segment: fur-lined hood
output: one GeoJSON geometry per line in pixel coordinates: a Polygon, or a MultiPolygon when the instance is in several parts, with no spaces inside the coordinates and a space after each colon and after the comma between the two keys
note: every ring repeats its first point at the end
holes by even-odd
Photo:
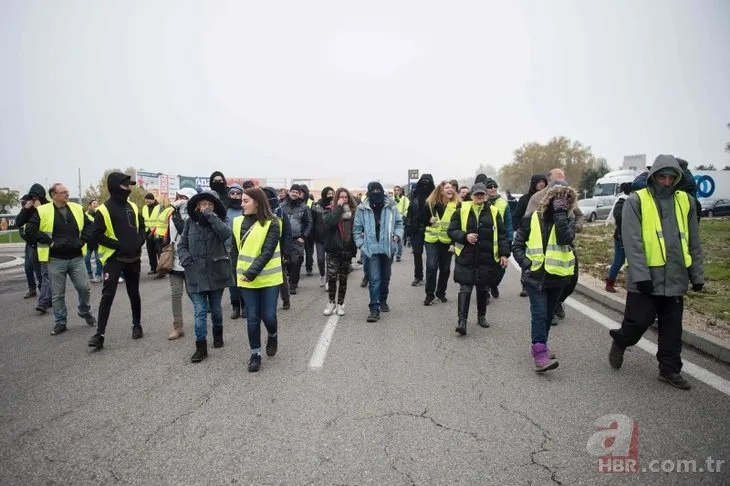
{"type": "Polygon", "coordinates": [[[576,192],[571,186],[559,184],[564,181],[555,181],[557,183],[547,189],[544,196],[538,206],[537,211],[543,214],[552,201],[554,197],[559,196],[567,195],[569,198],[568,213],[572,212],[577,206],[578,197],[576,192]]]}

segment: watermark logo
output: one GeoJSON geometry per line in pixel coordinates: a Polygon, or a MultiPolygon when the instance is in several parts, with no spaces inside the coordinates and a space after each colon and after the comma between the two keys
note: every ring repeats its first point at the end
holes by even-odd
{"type": "Polygon", "coordinates": [[[609,414],[598,418],[595,423],[595,433],[588,439],[587,448],[588,453],[598,457],[598,473],[639,473],[638,454],[638,425],[630,417],[619,414],[609,414]]]}

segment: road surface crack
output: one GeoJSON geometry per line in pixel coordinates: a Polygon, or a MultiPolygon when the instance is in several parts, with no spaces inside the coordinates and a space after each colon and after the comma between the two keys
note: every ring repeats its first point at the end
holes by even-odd
{"type": "Polygon", "coordinates": [[[415,486],[415,482],[411,475],[408,472],[398,469],[395,458],[392,458],[388,450],[388,446],[386,444],[384,447],[384,451],[389,460],[389,465],[393,471],[405,476],[411,485],[415,486]]]}
{"type": "Polygon", "coordinates": [[[549,431],[542,426],[526,414],[518,410],[511,409],[500,403],[500,407],[506,411],[517,415],[525,419],[538,429],[542,435],[542,440],[538,450],[530,452],[530,460],[532,461],[521,466],[537,466],[547,471],[551,474],[550,478],[555,484],[562,485],[563,483],[556,478],[557,472],[558,472],[557,468],[552,468],[548,465],[537,461],[536,458],[537,455],[548,451],[547,445],[552,441],[549,431]]]}
{"type": "Polygon", "coordinates": [[[478,441],[482,441],[476,432],[450,427],[439,422],[429,415],[428,414],[428,407],[422,413],[418,414],[407,412],[393,412],[385,414],[365,417],[357,420],[365,420],[390,417],[401,416],[417,418],[429,420],[434,426],[446,430],[471,436],[473,438],[478,441]]]}
{"type": "Polygon", "coordinates": [[[190,416],[197,412],[204,405],[210,400],[210,394],[204,394],[201,398],[199,403],[192,408],[186,411],[181,413],[175,417],[168,423],[163,424],[157,427],[155,431],[146,438],[145,444],[149,443],[152,439],[164,429],[173,425],[184,417],[190,416]]]}

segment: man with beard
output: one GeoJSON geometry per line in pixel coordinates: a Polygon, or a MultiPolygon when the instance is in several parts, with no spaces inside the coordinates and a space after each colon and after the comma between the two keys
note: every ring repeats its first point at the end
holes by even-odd
{"type": "Polygon", "coordinates": [[[320,287],[324,287],[327,281],[325,263],[325,247],[326,231],[323,219],[323,215],[331,210],[330,206],[334,195],[334,189],[331,187],[325,187],[321,192],[321,197],[319,201],[312,206],[313,235],[313,239],[317,255],[317,263],[320,276],[320,287]]]}
{"type": "MultiPolygon", "coordinates": [[[[237,217],[243,215],[242,202],[242,197],[244,189],[241,185],[234,183],[228,188],[228,200],[226,206],[226,224],[231,230],[233,221],[237,217]]],[[[229,287],[231,305],[233,310],[231,319],[237,319],[242,316],[246,318],[245,310],[238,286],[234,282],[233,286],[229,287]]],[[[236,270],[237,260],[233,258],[233,239],[231,235],[225,242],[227,251],[231,257],[232,272],[235,276],[236,270]]],[[[251,183],[252,188],[254,183],[251,183]]]]}
{"type": "Polygon", "coordinates": [[[430,213],[426,204],[426,200],[431,193],[436,188],[431,174],[423,174],[417,183],[412,195],[405,223],[408,233],[411,238],[411,244],[413,249],[414,261],[414,279],[411,285],[416,286],[423,285],[423,256],[425,232],[429,223],[430,213]]]}
{"type": "Polygon", "coordinates": [[[228,194],[227,193],[227,181],[225,177],[222,172],[218,171],[214,171],[211,175],[209,180],[210,188],[211,189],[216,192],[224,206],[227,205],[228,194]]]}
{"type": "Polygon", "coordinates": [[[97,349],[103,348],[105,332],[111,308],[116,292],[120,275],[124,274],[127,293],[130,299],[132,314],[132,339],[138,339],[144,337],[141,325],[141,302],[139,288],[141,257],[141,248],[145,241],[144,221],[136,204],[127,200],[131,192],[130,185],[136,184],[128,174],[113,172],[108,177],[107,181],[110,198],[96,210],[94,226],[94,239],[98,244],[100,259],[104,266],[104,278],[98,320],[97,332],[89,340],[88,345],[97,349]]]}
{"type": "Polygon", "coordinates": [[[289,220],[292,234],[293,242],[288,271],[290,282],[289,290],[292,295],[296,295],[298,285],[300,278],[301,266],[304,261],[305,251],[305,243],[309,236],[312,230],[312,222],[311,212],[303,198],[305,193],[298,184],[293,184],[290,189],[287,198],[281,206],[283,213],[289,220]]]}

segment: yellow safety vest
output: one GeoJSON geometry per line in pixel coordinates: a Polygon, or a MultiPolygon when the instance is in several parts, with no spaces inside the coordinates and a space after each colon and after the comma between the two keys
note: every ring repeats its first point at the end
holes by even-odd
{"type": "MultiPolygon", "coordinates": [[[[40,219],[39,230],[52,238],[55,216],[55,207],[51,201],[36,208],[40,219]]],[[[84,210],[82,206],[76,203],[68,202],[67,206],[73,215],[78,227],[79,233],[79,238],[81,236],[86,219],[84,210]]],[[[50,245],[39,243],[37,245],[37,252],[40,262],[48,262],[50,257],[50,245]]],[[[87,244],[84,244],[82,248],[82,255],[86,255],[87,244]]]]}
{"type": "Polygon", "coordinates": [[[434,214],[432,207],[429,203],[429,208],[431,215],[436,217],[437,221],[435,224],[426,226],[424,242],[433,243],[440,242],[446,244],[450,244],[451,240],[448,236],[447,231],[452,216],[455,211],[457,206],[457,202],[448,202],[444,211],[443,216],[439,218],[438,213],[434,214]]]}
{"type": "MultiPolygon", "coordinates": [[[[106,228],[104,235],[109,238],[116,241],[117,239],[111,219],[110,214],[104,203],[96,209],[102,214],[106,228]]],[[[99,244],[97,252],[103,265],[117,250],[99,244]]],[[[129,201],[134,213],[135,227],[138,227],[138,222],[139,214],[137,205],[133,202],[129,201]]]]}
{"type": "Polygon", "coordinates": [[[504,199],[500,197],[494,201],[493,206],[495,206],[499,212],[499,213],[503,220],[504,222],[504,217],[507,206],[508,208],[508,203],[504,199]]]}
{"type": "MultiPolygon", "coordinates": [[[[489,205],[489,209],[491,213],[493,221],[493,225],[492,229],[493,233],[493,255],[496,262],[500,261],[498,241],[498,228],[496,224],[498,211],[494,206],[489,205]]],[[[465,233],[467,232],[467,224],[468,218],[474,204],[471,202],[463,202],[460,211],[461,230],[465,233]]],[[[454,241],[455,252],[458,257],[460,255],[465,245],[454,241]]],[[[479,226],[479,217],[477,217],[477,229],[479,226]]],[[[486,208],[482,208],[483,211],[486,208]]]]}
{"type": "Polygon", "coordinates": [[[170,206],[162,209],[162,205],[158,205],[157,218],[155,222],[156,227],[155,236],[158,238],[164,238],[167,233],[169,224],[168,219],[174,208],[170,206]]]}
{"type": "Polygon", "coordinates": [[[574,275],[575,269],[575,256],[571,245],[558,245],[554,225],[552,228],[549,235],[546,251],[543,251],[543,243],[541,226],[537,211],[532,214],[530,235],[526,244],[526,254],[532,262],[531,271],[538,271],[544,264],[545,270],[548,274],[564,277],[574,275]]]}
{"type": "Polygon", "coordinates": [[[85,215],[88,220],[92,223],[94,222],[94,217],[95,219],[94,213],[85,212],[85,215]]]}
{"type": "Polygon", "coordinates": [[[156,213],[158,213],[157,208],[150,209],[150,205],[144,204],[142,211],[142,215],[146,232],[149,232],[153,227],[156,228],[157,226],[157,217],[156,213]]]}
{"type": "MultiPolygon", "coordinates": [[[[641,203],[643,248],[646,256],[646,262],[649,267],[660,267],[666,265],[666,249],[661,220],[652,194],[645,188],[637,191],[641,203]]],[[[678,227],[685,266],[690,267],[692,263],[692,258],[689,252],[688,233],[688,216],[690,209],[689,199],[687,193],[683,191],[675,191],[674,196],[675,215],[678,227]]]]}
{"type": "MultiPolygon", "coordinates": [[[[253,222],[245,238],[241,243],[241,229],[244,216],[237,216],[232,222],[232,230],[236,245],[239,251],[237,265],[236,276],[237,286],[245,288],[262,288],[275,286],[283,284],[282,266],[280,248],[280,238],[271,258],[252,282],[243,281],[244,275],[261,252],[272,221],[268,220],[263,226],[257,222],[253,222]]],[[[281,232],[283,224],[281,219],[276,218],[281,232]]]]}
{"type": "Polygon", "coordinates": [[[396,206],[398,210],[402,217],[404,217],[410,205],[410,203],[409,199],[405,196],[401,196],[399,201],[396,202],[396,206]]]}

